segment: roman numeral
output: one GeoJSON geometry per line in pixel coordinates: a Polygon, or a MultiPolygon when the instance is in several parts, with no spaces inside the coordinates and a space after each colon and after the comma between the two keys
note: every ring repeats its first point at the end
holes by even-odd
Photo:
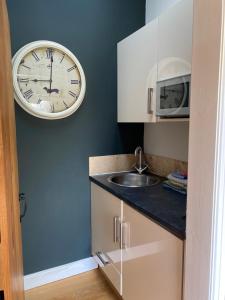
{"type": "Polygon", "coordinates": [[[75,98],[77,99],[77,96],[74,92],[70,91],[69,90],[69,95],[70,95],[75,98]]]}
{"type": "Polygon", "coordinates": [[[39,104],[43,101],[39,98],[37,102],[37,104],[39,104]]]}
{"type": "Polygon", "coordinates": [[[65,57],[65,53],[64,53],[60,61],[61,64],[62,62],[63,61],[65,57]]]}
{"type": "Polygon", "coordinates": [[[64,100],[63,102],[64,104],[67,109],[68,109],[68,106],[64,100]]]}
{"type": "Polygon", "coordinates": [[[40,61],[40,60],[36,52],[34,51],[32,51],[32,55],[37,62],[40,61]]]}
{"type": "Polygon", "coordinates": [[[47,49],[46,50],[46,55],[47,59],[51,59],[51,58],[53,55],[54,50],[50,48],[49,48],[47,49]]]}
{"type": "Polygon", "coordinates": [[[28,83],[29,81],[29,79],[27,78],[19,78],[18,81],[22,83],[28,83]]]}
{"type": "Polygon", "coordinates": [[[27,69],[31,69],[31,68],[23,64],[21,66],[27,69]]]}
{"type": "Polygon", "coordinates": [[[69,72],[70,72],[78,67],[75,65],[70,68],[66,70],[69,72]]]}
{"type": "Polygon", "coordinates": [[[71,80],[71,84],[80,84],[80,80],[71,80]]]}
{"type": "Polygon", "coordinates": [[[29,90],[25,92],[24,91],[24,96],[27,100],[31,98],[33,96],[33,92],[31,89],[29,90]]]}

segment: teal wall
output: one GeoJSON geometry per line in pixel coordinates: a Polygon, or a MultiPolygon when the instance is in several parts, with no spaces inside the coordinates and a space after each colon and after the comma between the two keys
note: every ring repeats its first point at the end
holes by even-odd
{"type": "Polygon", "coordinates": [[[20,107],[16,106],[16,114],[20,186],[20,191],[25,193],[28,201],[28,210],[22,224],[24,261],[25,274],[28,274],[74,261],[90,256],[90,190],[88,176],[88,157],[93,156],[132,152],[136,146],[143,143],[143,125],[118,125],[116,121],[116,96],[117,92],[116,77],[116,43],[145,24],[145,0],[41,0],[37,1],[29,0],[8,0],[8,6],[11,29],[12,47],[13,53],[28,42],[45,39],[58,42],[66,46],[78,57],[85,71],[87,82],[87,90],[84,103],[76,113],[70,117],[60,121],[48,121],[35,118],[23,111],[20,107]]]}

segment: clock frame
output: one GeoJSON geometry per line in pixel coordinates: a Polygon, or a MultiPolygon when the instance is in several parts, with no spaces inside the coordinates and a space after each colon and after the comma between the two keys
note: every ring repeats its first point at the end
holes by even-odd
{"type": "Polygon", "coordinates": [[[84,72],[82,67],[80,63],[74,54],[68,49],[62,45],[58,43],[50,41],[40,40],[42,41],[38,41],[32,42],[22,47],[14,56],[12,61],[13,65],[13,78],[14,96],[16,101],[25,111],[34,116],[39,118],[51,120],[60,119],[65,118],[71,115],[79,108],[82,103],[84,99],[86,88],[86,81],[84,72]],[[18,69],[22,61],[27,55],[40,48],[52,49],[58,51],[67,56],[72,61],[78,72],[80,77],[80,87],[79,94],[76,98],[75,102],[71,106],[67,107],[62,111],[56,112],[49,112],[43,111],[32,105],[28,102],[21,90],[18,81],[18,69]]]}

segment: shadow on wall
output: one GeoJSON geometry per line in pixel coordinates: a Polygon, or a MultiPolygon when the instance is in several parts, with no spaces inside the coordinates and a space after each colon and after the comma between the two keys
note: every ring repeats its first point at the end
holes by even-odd
{"type": "Polygon", "coordinates": [[[134,153],[135,150],[137,146],[139,146],[143,147],[143,140],[144,128],[144,124],[133,124],[121,123],[119,124],[118,125],[120,133],[121,141],[121,142],[123,145],[124,153],[130,154],[128,153],[134,153]]]}

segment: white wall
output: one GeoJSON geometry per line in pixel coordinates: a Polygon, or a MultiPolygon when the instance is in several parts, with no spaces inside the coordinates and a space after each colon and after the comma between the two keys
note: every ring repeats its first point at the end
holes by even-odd
{"type": "Polygon", "coordinates": [[[145,124],[144,137],[144,148],[146,153],[172,158],[179,160],[186,161],[188,160],[188,139],[189,123],[187,122],[178,123],[177,121],[173,123],[163,123],[149,124],[145,124]]]}
{"type": "MultiPolygon", "coordinates": [[[[188,123],[176,123],[145,124],[144,137],[144,148],[146,153],[163,156],[180,160],[187,161],[188,159],[188,149],[189,127],[188,123]]],[[[146,23],[150,21],[159,15],[165,10],[180,0],[146,0],[146,23]]]]}
{"type": "Polygon", "coordinates": [[[147,23],[159,15],[165,10],[172,5],[179,1],[180,0],[146,0],[146,23],[147,23]]]}

